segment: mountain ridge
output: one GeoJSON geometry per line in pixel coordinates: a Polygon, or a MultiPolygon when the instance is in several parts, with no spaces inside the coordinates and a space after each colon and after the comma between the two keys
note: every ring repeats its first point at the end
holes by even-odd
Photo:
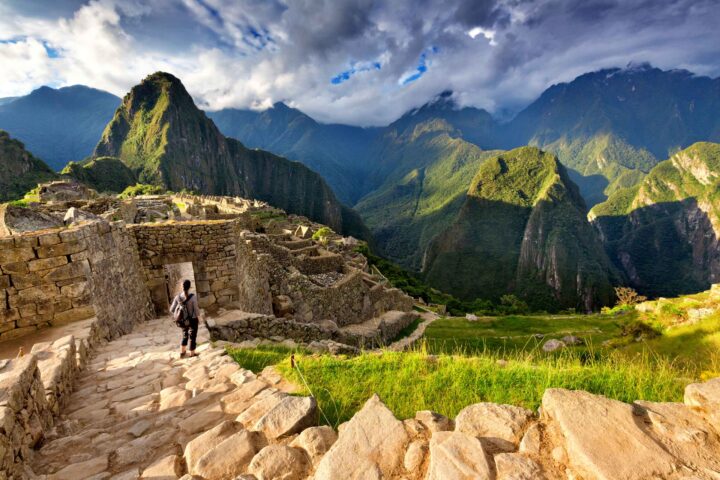
{"type": "Polygon", "coordinates": [[[168,73],[155,72],[130,90],[106,127],[95,149],[95,157],[117,157],[132,170],[140,182],[158,185],[174,191],[189,189],[211,194],[249,196],[268,202],[291,213],[301,214],[327,225],[338,231],[368,239],[368,234],[358,215],[337,201],[332,191],[319,175],[300,163],[292,162],[266,151],[247,149],[241,142],[223,136],[212,121],[198,108],[180,80],[168,73]]]}

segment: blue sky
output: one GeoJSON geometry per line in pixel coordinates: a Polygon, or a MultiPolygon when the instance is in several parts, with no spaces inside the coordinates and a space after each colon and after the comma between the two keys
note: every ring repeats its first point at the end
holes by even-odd
{"type": "Polygon", "coordinates": [[[0,86],[0,97],[22,95],[42,85],[85,84],[121,95],[148,74],[161,69],[179,76],[199,104],[208,110],[229,107],[262,109],[282,100],[322,121],[369,125],[385,124],[443,91],[452,90],[459,104],[485,108],[493,112],[514,111],[528,103],[549,86],[595,69],[647,62],[664,69],[684,68],[701,75],[720,76],[720,0],[649,1],[645,0],[395,0],[391,2],[359,0],[1,0],[0,5],[0,64],[4,65],[0,86]]]}

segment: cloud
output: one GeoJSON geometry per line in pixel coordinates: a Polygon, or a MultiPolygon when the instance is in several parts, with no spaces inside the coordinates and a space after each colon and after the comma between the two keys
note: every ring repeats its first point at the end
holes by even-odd
{"type": "Polygon", "coordinates": [[[41,85],[85,84],[121,95],[152,71],[167,70],[181,78],[200,105],[211,110],[225,107],[263,108],[283,100],[322,121],[370,125],[385,124],[446,90],[453,90],[461,103],[500,112],[519,109],[552,84],[570,80],[587,71],[645,61],[662,68],[686,68],[701,75],[720,76],[720,9],[716,0],[397,0],[389,3],[364,0],[60,0],[8,0],[0,3],[0,62],[3,66],[0,97],[24,94],[41,85]]]}

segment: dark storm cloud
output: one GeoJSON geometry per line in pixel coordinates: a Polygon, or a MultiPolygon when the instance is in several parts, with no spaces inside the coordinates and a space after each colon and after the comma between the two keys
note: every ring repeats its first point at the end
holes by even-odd
{"type": "Polygon", "coordinates": [[[182,78],[198,101],[209,108],[236,107],[262,108],[282,99],[323,120],[366,124],[384,124],[445,90],[453,90],[460,103],[506,112],[528,103],[551,84],[569,80],[588,71],[646,61],[662,68],[685,68],[700,74],[720,76],[720,0],[393,0],[101,0],[8,0],[0,3],[0,60],[10,73],[0,85],[0,96],[23,93],[39,83],[85,83],[121,94],[151,70],[168,69],[182,78]]]}

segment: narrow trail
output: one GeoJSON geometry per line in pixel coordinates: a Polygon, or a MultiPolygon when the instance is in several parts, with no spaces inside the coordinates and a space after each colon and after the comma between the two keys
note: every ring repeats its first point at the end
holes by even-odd
{"type": "Polygon", "coordinates": [[[31,467],[38,476],[52,480],[73,480],[82,478],[122,480],[139,478],[144,471],[160,474],[158,478],[175,478],[187,471],[183,455],[189,441],[202,432],[226,420],[232,420],[249,405],[228,402],[228,394],[235,394],[250,382],[255,393],[265,390],[273,396],[283,395],[265,381],[257,379],[251,372],[242,369],[221,349],[210,346],[206,329],[202,326],[198,336],[200,356],[192,358],[179,359],[179,331],[167,317],[137,325],[132,333],[119,338],[96,349],[85,370],[78,376],[74,391],[40,450],[35,452],[31,467]]]}

